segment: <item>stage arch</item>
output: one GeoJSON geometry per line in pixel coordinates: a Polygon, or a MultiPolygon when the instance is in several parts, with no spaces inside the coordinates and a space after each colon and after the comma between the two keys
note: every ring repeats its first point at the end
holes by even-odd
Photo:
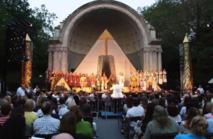
{"type": "Polygon", "coordinates": [[[50,41],[49,50],[49,60],[48,71],[59,71],[66,72],[76,68],[87,54],[91,48],[95,43],[101,33],[106,29],[110,32],[122,50],[126,55],[137,70],[152,71],[161,71],[162,69],[161,55],[162,51],[160,41],[156,38],[156,34],[154,29],[143,17],[130,7],[120,2],[114,1],[94,1],[84,5],[80,7],[70,15],[56,28],[55,35],[50,41]]]}

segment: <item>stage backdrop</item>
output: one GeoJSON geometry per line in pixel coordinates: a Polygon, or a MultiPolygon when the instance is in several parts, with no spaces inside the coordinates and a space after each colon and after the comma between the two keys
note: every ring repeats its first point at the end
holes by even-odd
{"type": "Polygon", "coordinates": [[[121,72],[124,76],[126,80],[130,78],[131,73],[135,73],[136,71],[136,70],[122,50],[113,38],[111,34],[106,30],[100,35],[100,36],[96,42],[93,46],[80,64],[75,71],[75,73],[80,73],[93,74],[91,73],[97,74],[98,64],[98,57],[104,55],[105,55],[105,38],[108,38],[108,55],[110,55],[114,56],[115,69],[117,78],[121,72]]]}

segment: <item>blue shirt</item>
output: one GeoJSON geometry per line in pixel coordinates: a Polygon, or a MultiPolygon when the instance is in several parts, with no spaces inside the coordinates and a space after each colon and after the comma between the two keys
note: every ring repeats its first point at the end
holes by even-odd
{"type": "Polygon", "coordinates": [[[207,119],[208,126],[207,129],[208,134],[209,133],[213,133],[213,118],[208,118],[210,119],[207,119]]]}
{"type": "Polygon", "coordinates": [[[175,135],[177,136],[173,139],[207,139],[203,136],[198,136],[194,134],[188,133],[190,134],[181,134],[175,135]]]}
{"type": "Polygon", "coordinates": [[[57,133],[57,132],[59,128],[60,122],[59,120],[54,118],[49,115],[44,115],[43,117],[36,119],[33,125],[34,133],[37,135],[47,135],[57,133]]]}

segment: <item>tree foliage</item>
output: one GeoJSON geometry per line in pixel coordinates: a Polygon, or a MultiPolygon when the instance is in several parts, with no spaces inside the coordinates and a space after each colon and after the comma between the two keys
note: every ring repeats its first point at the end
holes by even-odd
{"type": "MultiPolygon", "coordinates": [[[[39,8],[31,9],[27,0],[2,0],[0,4],[0,53],[1,59],[0,63],[1,63],[0,67],[2,67],[1,70],[3,69],[4,65],[4,54],[5,50],[3,49],[7,47],[7,42],[5,41],[6,35],[6,29],[8,24],[20,22],[24,21],[28,22],[32,24],[32,29],[28,32],[33,42],[33,79],[34,83],[38,82],[39,78],[39,75],[45,75],[45,72],[47,68],[47,62],[48,58],[47,55],[48,41],[53,30],[53,21],[56,17],[57,18],[55,14],[51,13],[46,9],[44,5],[43,5],[39,8]]],[[[10,75],[14,73],[9,71],[11,69],[8,69],[8,74],[10,75]]],[[[24,31],[26,31],[26,28],[20,28],[24,31]]]]}
{"type": "Polygon", "coordinates": [[[179,70],[180,72],[179,63],[179,46],[182,42],[186,32],[195,34],[191,41],[191,49],[193,72],[194,80],[195,84],[200,83],[205,83],[212,77],[213,73],[213,68],[212,64],[213,58],[213,41],[211,41],[213,36],[213,25],[212,27],[213,19],[213,14],[212,16],[213,8],[213,0],[159,0],[151,6],[143,9],[142,13],[146,20],[156,28],[158,37],[162,39],[163,55],[163,62],[164,67],[168,72],[168,78],[170,85],[177,86],[179,83],[179,70]]]}

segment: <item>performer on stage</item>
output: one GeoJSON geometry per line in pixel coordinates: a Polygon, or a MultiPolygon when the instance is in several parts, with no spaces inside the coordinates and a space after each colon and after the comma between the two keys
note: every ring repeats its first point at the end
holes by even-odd
{"type": "Polygon", "coordinates": [[[159,73],[159,84],[163,84],[163,72],[161,70],[159,73]]]}
{"type": "Polygon", "coordinates": [[[93,72],[89,78],[90,82],[90,86],[93,88],[97,87],[96,86],[96,76],[94,74],[93,72]]]}
{"type": "Polygon", "coordinates": [[[138,86],[138,79],[136,74],[132,74],[130,77],[130,86],[132,91],[134,91],[138,86]]]}
{"type": "Polygon", "coordinates": [[[119,98],[123,98],[124,96],[122,92],[122,90],[123,86],[118,83],[112,86],[114,87],[112,87],[113,93],[111,95],[112,98],[117,98],[115,99],[119,98]]]}
{"type": "Polygon", "coordinates": [[[125,79],[123,73],[120,73],[118,77],[118,84],[122,86],[123,88],[124,86],[125,79]]]}
{"type": "Polygon", "coordinates": [[[163,83],[166,83],[167,81],[167,73],[165,69],[163,71],[163,83]]]}
{"type": "Polygon", "coordinates": [[[102,90],[107,90],[108,88],[108,81],[109,81],[106,75],[105,76],[105,72],[101,78],[101,90],[104,91],[102,90]]]}
{"type": "Polygon", "coordinates": [[[82,74],[80,77],[80,87],[82,88],[87,87],[87,78],[85,74],[82,74]]]}
{"type": "Polygon", "coordinates": [[[99,75],[97,75],[96,82],[96,87],[98,91],[101,91],[101,79],[99,75]]]}

